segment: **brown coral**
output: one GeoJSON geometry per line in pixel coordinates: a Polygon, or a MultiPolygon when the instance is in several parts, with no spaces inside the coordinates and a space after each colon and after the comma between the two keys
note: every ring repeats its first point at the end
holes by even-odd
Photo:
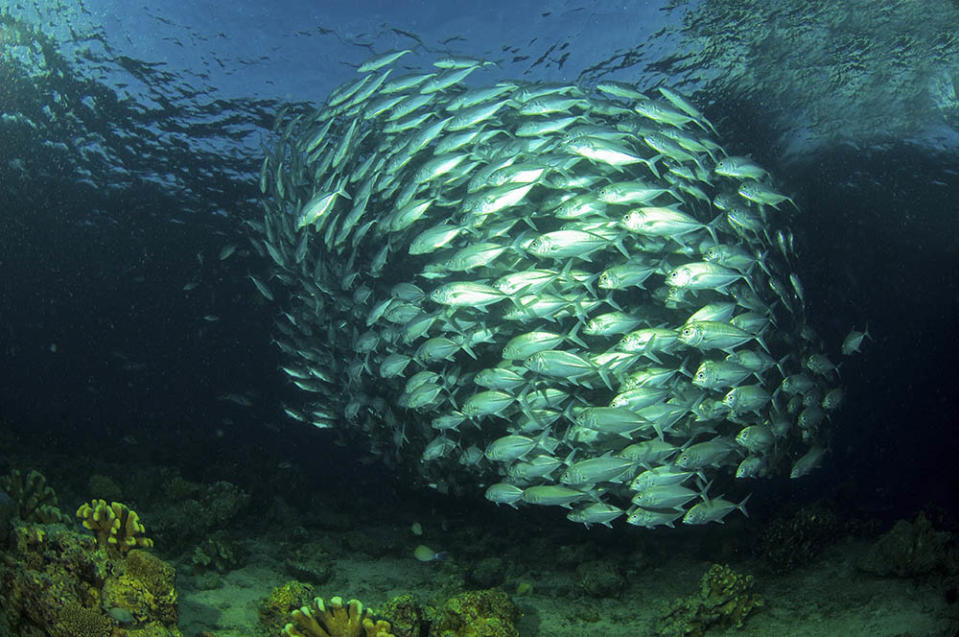
{"type": "Polygon", "coordinates": [[[81,520],[84,527],[94,531],[99,546],[124,554],[132,548],[149,548],[153,546],[153,541],[144,536],[145,528],[136,513],[121,503],[113,502],[108,505],[105,500],[93,500],[80,506],[75,515],[81,520]]]}
{"type": "Polygon", "coordinates": [[[327,605],[322,598],[316,597],[310,605],[302,607],[291,614],[293,621],[285,626],[282,633],[286,637],[393,637],[389,623],[382,620],[374,620],[369,609],[364,608],[360,601],[352,599],[345,605],[341,597],[332,597],[327,605]]]}

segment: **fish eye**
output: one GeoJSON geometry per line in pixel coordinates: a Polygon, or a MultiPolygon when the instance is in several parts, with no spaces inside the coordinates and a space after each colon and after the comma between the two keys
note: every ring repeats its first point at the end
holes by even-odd
{"type": "Polygon", "coordinates": [[[696,377],[697,380],[705,380],[707,374],[703,371],[699,371],[701,372],[697,372],[696,377]]]}

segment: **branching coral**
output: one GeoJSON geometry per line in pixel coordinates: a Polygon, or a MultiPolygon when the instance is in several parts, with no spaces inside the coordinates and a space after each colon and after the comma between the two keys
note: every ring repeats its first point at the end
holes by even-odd
{"type": "Polygon", "coordinates": [[[105,500],[93,500],[80,506],[76,513],[85,528],[94,531],[99,546],[124,554],[132,548],[149,548],[153,546],[153,541],[144,536],[145,528],[139,520],[139,516],[125,505],[114,501],[108,505],[105,500]]]}
{"type": "Polygon", "coordinates": [[[6,492],[17,504],[19,518],[24,521],[44,524],[64,522],[67,518],[59,510],[55,493],[51,487],[47,486],[45,477],[37,471],[32,470],[24,477],[19,470],[13,469],[9,475],[0,478],[0,489],[6,492]]]}
{"type": "Polygon", "coordinates": [[[352,598],[346,605],[340,597],[332,597],[327,605],[322,598],[316,597],[311,604],[291,612],[293,621],[285,626],[282,633],[283,637],[393,637],[389,622],[374,619],[369,609],[364,608],[361,602],[352,598]]]}

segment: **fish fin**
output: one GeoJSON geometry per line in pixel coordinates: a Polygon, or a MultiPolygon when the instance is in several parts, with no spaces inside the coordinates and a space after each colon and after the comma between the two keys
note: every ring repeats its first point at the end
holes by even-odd
{"type": "Polygon", "coordinates": [[[714,242],[718,245],[720,244],[718,237],[716,233],[715,226],[720,225],[724,221],[725,217],[725,213],[721,213],[705,225],[704,226],[707,231],[710,235],[714,242]]]}
{"type": "Polygon", "coordinates": [[[608,372],[610,367],[614,363],[611,361],[601,366],[597,370],[597,372],[604,383],[610,391],[614,391],[608,372]]]}
{"type": "Polygon", "coordinates": [[[555,451],[557,444],[549,442],[551,429],[546,427],[536,439],[536,447],[543,449],[548,453],[551,454],[555,451]]]}
{"type": "Polygon", "coordinates": [[[614,246],[626,259],[630,259],[630,254],[626,249],[621,238],[620,238],[613,242],[614,246]]]}
{"type": "Polygon", "coordinates": [[[770,350],[764,339],[758,334],[753,337],[760,345],[764,349],[767,354],[771,354],[770,350]]]}
{"type": "Polygon", "coordinates": [[[663,429],[662,425],[657,422],[650,422],[649,424],[653,427],[657,434],[657,436],[660,440],[664,441],[664,436],[663,429]]]}
{"type": "Polygon", "coordinates": [[[587,278],[582,284],[586,288],[590,295],[594,297],[598,296],[593,286],[593,282],[599,278],[600,274],[597,273],[587,278]]]}
{"type": "Polygon", "coordinates": [[[576,324],[566,336],[567,339],[577,345],[587,350],[589,349],[585,342],[578,336],[578,332],[580,328],[584,323],[578,320],[576,324]]]}
{"type": "Polygon", "coordinates": [[[750,492],[736,507],[743,513],[745,517],[749,517],[748,513],[745,507],[746,503],[750,498],[752,494],[750,492]]]}
{"type": "Polygon", "coordinates": [[[690,370],[687,366],[690,359],[687,356],[681,363],[678,371],[689,378],[694,378],[695,373],[690,370]]]}
{"type": "Polygon", "coordinates": [[[533,222],[531,218],[527,215],[522,215],[521,220],[535,232],[539,232],[539,231],[533,222]]]}
{"type": "Polygon", "coordinates": [[[612,292],[610,292],[603,301],[618,311],[623,311],[623,307],[613,300],[612,296],[612,292]]]}
{"type": "Polygon", "coordinates": [[[520,246],[527,238],[527,231],[524,230],[514,239],[510,245],[511,249],[516,252],[520,254],[526,254],[526,251],[520,246]]]}
{"type": "Polygon", "coordinates": [[[752,292],[758,296],[759,296],[757,291],[756,290],[750,277],[742,274],[742,278],[747,285],[752,291],[752,292]]]}

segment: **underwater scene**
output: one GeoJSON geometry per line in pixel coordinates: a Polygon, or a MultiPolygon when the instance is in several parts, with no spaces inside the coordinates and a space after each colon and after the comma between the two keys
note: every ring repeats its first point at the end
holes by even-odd
{"type": "Polygon", "coordinates": [[[821,0],[501,1],[216,1],[0,0],[0,637],[601,637],[784,636],[955,637],[959,632],[959,1],[821,0]]]}

